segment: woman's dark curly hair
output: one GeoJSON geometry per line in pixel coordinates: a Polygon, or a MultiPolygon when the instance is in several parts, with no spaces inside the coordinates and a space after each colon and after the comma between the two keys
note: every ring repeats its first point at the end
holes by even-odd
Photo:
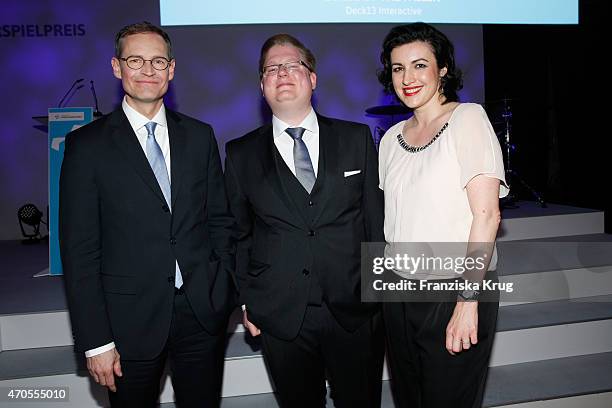
{"type": "Polygon", "coordinates": [[[437,64],[439,69],[446,67],[447,71],[446,75],[441,78],[440,91],[445,97],[447,102],[455,102],[459,100],[457,92],[462,88],[462,74],[459,68],[455,66],[454,46],[444,34],[430,25],[420,22],[393,27],[385,38],[383,44],[383,49],[380,55],[380,60],[384,68],[378,71],[377,75],[380,82],[384,87],[386,92],[393,93],[391,57],[391,53],[394,48],[406,44],[417,41],[425,42],[430,46],[435,56],[437,64]]]}

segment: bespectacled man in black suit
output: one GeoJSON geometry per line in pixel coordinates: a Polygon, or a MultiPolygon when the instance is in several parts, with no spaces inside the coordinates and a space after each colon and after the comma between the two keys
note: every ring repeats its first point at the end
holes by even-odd
{"type": "Polygon", "coordinates": [[[377,304],[360,302],[360,243],[367,241],[383,241],[383,197],[378,185],[377,155],[369,129],[366,125],[324,117],[312,110],[311,98],[317,82],[314,56],[300,41],[287,34],[279,34],[268,39],[262,47],[259,67],[263,94],[273,113],[272,122],[226,144],[225,175],[230,207],[238,225],[237,240],[236,274],[241,301],[244,305],[243,322],[253,336],[261,335],[264,356],[282,408],[316,408],[325,406],[325,379],[329,380],[335,407],[380,407],[383,348],[382,325],[377,304]]]}
{"type": "Polygon", "coordinates": [[[235,304],[231,274],[233,268],[232,217],[228,207],[217,144],[210,125],[165,108],[163,98],[175,73],[175,64],[169,37],[163,30],[147,22],[126,26],[116,35],[116,52],[111,62],[114,75],[121,80],[126,95],[119,109],[68,135],[60,182],[60,245],[76,349],[85,352],[89,371],[95,381],[108,388],[112,407],[154,407],[158,399],[160,380],[168,356],[177,407],[219,407],[226,328],[229,313],[235,304]]]}

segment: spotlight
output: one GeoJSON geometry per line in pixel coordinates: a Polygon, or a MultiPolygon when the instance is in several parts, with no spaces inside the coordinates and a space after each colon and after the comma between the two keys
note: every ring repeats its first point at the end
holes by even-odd
{"type": "Polygon", "coordinates": [[[40,232],[40,223],[47,225],[47,223],[42,218],[43,214],[34,204],[28,203],[19,208],[17,212],[19,222],[22,233],[25,238],[21,242],[25,244],[37,243],[44,239],[48,239],[48,235],[42,236],[40,232]]]}

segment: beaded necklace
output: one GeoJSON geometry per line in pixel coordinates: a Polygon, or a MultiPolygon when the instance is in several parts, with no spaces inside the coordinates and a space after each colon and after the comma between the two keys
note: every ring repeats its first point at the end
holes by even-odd
{"type": "Polygon", "coordinates": [[[410,153],[417,153],[427,148],[434,143],[437,138],[443,133],[448,126],[448,122],[446,122],[433,138],[426,144],[422,146],[413,146],[408,144],[404,139],[401,132],[397,135],[398,142],[402,148],[406,151],[410,153]]]}

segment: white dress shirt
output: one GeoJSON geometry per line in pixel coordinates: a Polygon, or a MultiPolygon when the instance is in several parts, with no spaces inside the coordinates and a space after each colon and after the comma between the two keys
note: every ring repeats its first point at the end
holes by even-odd
{"type": "Polygon", "coordinates": [[[165,106],[162,104],[160,109],[152,119],[149,119],[138,112],[128,104],[125,97],[122,103],[122,108],[129,122],[137,137],[139,143],[146,156],[146,142],[148,135],[145,125],[149,122],[153,122],[157,123],[154,133],[155,133],[155,138],[162,151],[164,158],[170,181],[171,183],[170,149],[167,123],[166,119],[165,106]]]}
{"type": "Polygon", "coordinates": [[[302,139],[307,147],[316,178],[318,170],[319,148],[319,127],[315,111],[311,108],[310,112],[298,126],[291,126],[275,116],[272,119],[274,142],[282,158],[294,175],[296,174],[293,153],[294,140],[285,130],[291,127],[301,127],[305,129],[302,139]]]}
{"type": "MultiPolygon", "coordinates": [[[[170,181],[171,170],[170,157],[170,149],[167,123],[166,119],[165,106],[162,104],[160,109],[151,120],[138,112],[127,103],[125,96],[122,103],[122,108],[134,132],[143,151],[146,156],[146,142],[148,135],[145,125],[150,121],[157,123],[154,133],[157,142],[161,148],[168,173],[170,181]]],[[[114,341],[100,347],[86,351],[84,356],[91,357],[105,352],[115,348],[114,341]]],[[[177,260],[176,262],[176,270],[180,272],[177,260]]],[[[129,135],[124,136],[129,137],[129,135]]]]}

